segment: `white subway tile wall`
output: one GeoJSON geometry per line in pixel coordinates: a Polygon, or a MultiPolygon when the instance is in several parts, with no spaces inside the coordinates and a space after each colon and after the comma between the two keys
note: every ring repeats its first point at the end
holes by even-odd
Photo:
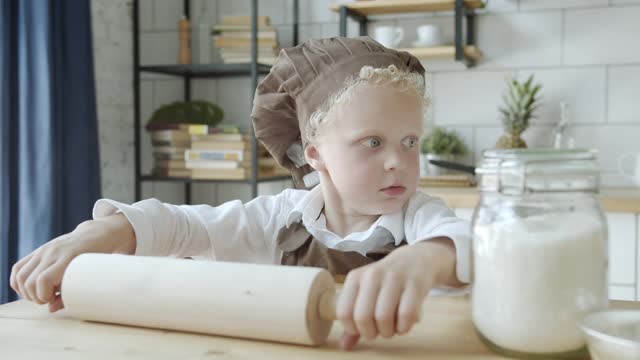
{"type": "Polygon", "coordinates": [[[640,101],[630,101],[633,95],[640,95],[640,66],[612,66],[608,68],[609,81],[608,102],[608,111],[607,118],[609,123],[615,123],[640,124],[640,101]]]}
{"type": "Polygon", "coordinates": [[[500,125],[497,108],[501,101],[501,93],[505,83],[504,78],[511,72],[499,71],[475,71],[434,73],[433,77],[432,92],[435,124],[439,126],[460,125],[500,125]]]}
{"type": "MultiPolygon", "coordinates": [[[[505,86],[505,76],[512,74],[522,79],[532,73],[543,85],[543,103],[533,126],[523,134],[530,146],[548,146],[552,144],[553,125],[560,119],[560,101],[566,101],[570,107],[570,123],[566,136],[573,136],[575,146],[599,148],[603,186],[628,186],[632,182],[617,173],[617,159],[623,152],[640,152],[640,108],[637,98],[640,93],[640,47],[635,46],[640,28],[640,0],[491,0],[487,8],[479,11],[477,24],[478,42],[486,58],[475,68],[467,69],[463,64],[449,60],[425,61],[433,104],[426,114],[427,128],[436,125],[458,130],[472,151],[466,161],[473,163],[479,160],[482,150],[493,146],[502,132],[498,109],[505,86]]],[[[130,0],[99,1],[93,0],[93,25],[104,196],[133,202],[132,59],[130,0]]],[[[183,11],[181,0],[140,0],[141,54],[142,65],[164,64],[177,62],[178,46],[177,23],[183,11]]],[[[224,108],[227,121],[249,125],[251,88],[249,78],[193,81],[193,97],[211,100],[224,108]]],[[[327,9],[332,0],[300,0],[300,40],[338,35],[338,16],[327,9]]],[[[372,17],[368,32],[381,25],[401,26],[406,32],[401,46],[409,46],[416,36],[415,30],[420,24],[435,23],[442,25],[445,42],[453,41],[453,17],[451,13],[423,13],[372,17]]],[[[158,105],[183,98],[181,81],[163,76],[144,74],[141,90],[142,123],[158,105]]],[[[260,0],[260,14],[269,15],[276,26],[283,46],[292,46],[293,0],[260,0]]],[[[216,203],[236,198],[248,200],[250,189],[247,185],[199,185],[194,188],[194,203],[216,203]]],[[[223,15],[249,14],[249,1],[208,0],[206,9],[213,23],[223,15]]],[[[180,184],[145,184],[143,195],[181,203],[183,188],[180,184]]],[[[143,133],[143,170],[150,170],[149,141],[143,133]]],[[[275,193],[289,185],[284,183],[260,185],[260,193],[275,193]]],[[[349,20],[348,36],[358,36],[357,22],[349,20]]],[[[200,12],[202,0],[192,0],[192,12],[200,12]]]]}
{"type": "MultiPolygon", "coordinates": [[[[501,13],[493,14],[489,13],[478,16],[477,36],[478,44],[485,55],[485,59],[479,64],[478,69],[492,68],[511,69],[522,67],[531,67],[560,66],[562,62],[562,10],[558,11],[501,13]]],[[[449,26],[453,26],[453,19],[451,19],[449,26]]]]}
{"type": "Polygon", "coordinates": [[[541,94],[542,106],[536,113],[536,117],[531,123],[540,124],[554,125],[560,119],[561,113],[560,103],[564,101],[571,105],[568,115],[569,121],[574,124],[601,124],[606,122],[605,104],[607,99],[606,92],[606,68],[602,66],[589,67],[542,69],[535,70],[523,69],[518,70],[518,76],[524,79],[533,74],[536,80],[542,84],[541,94]]]}
{"type": "Polygon", "coordinates": [[[637,20],[640,15],[640,6],[634,5],[614,7],[601,7],[585,9],[577,9],[573,11],[566,10],[564,18],[564,55],[565,65],[585,65],[589,64],[598,65],[627,64],[640,62],[640,48],[633,46],[635,36],[640,32],[640,24],[637,20]]]}

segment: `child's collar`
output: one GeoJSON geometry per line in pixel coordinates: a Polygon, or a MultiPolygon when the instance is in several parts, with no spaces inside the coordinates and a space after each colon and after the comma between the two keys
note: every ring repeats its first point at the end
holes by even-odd
{"type": "MultiPolygon", "coordinates": [[[[308,226],[316,223],[324,206],[324,200],[320,186],[315,186],[297,203],[287,216],[286,227],[288,228],[295,223],[302,223],[308,226]]],[[[404,209],[390,214],[382,214],[376,221],[363,235],[364,239],[368,238],[378,227],[384,228],[392,234],[396,245],[399,245],[403,240],[405,236],[404,231],[404,209]]]]}

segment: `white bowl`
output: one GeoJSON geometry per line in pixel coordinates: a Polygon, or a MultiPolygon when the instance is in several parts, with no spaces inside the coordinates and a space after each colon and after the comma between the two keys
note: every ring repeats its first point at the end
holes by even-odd
{"type": "Polygon", "coordinates": [[[587,315],[582,322],[582,329],[586,336],[589,352],[593,360],[640,360],[640,310],[604,310],[587,315]]]}

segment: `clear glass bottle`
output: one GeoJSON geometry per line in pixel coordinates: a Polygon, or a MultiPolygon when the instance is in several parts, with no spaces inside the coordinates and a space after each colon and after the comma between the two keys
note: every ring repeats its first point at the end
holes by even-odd
{"type": "Polygon", "coordinates": [[[526,359],[549,358],[572,359],[585,358],[587,352],[579,324],[586,313],[604,308],[608,306],[607,275],[608,260],[606,220],[597,197],[599,186],[599,170],[596,151],[580,149],[520,149],[516,150],[486,150],[477,169],[481,198],[474,214],[472,226],[473,238],[472,262],[473,266],[472,315],[474,325],[482,340],[496,352],[526,359]]]}

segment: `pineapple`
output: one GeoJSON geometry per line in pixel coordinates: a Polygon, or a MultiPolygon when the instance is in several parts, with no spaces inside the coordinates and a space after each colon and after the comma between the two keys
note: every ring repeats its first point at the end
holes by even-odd
{"type": "Polygon", "coordinates": [[[534,117],[533,113],[539,106],[537,94],[541,88],[540,83],[532,87],[533,79],[532,74],[524,84],[520,83],[515,79],[507,78],[508,87],[508,91],[503,97],[505,107],[499,109],[503,116],[502,121],[506,133],[499,139],[496,145],[497,148],[526,148],[527,144],[520,136],[529,126],[530,119],[534,117]]]}

